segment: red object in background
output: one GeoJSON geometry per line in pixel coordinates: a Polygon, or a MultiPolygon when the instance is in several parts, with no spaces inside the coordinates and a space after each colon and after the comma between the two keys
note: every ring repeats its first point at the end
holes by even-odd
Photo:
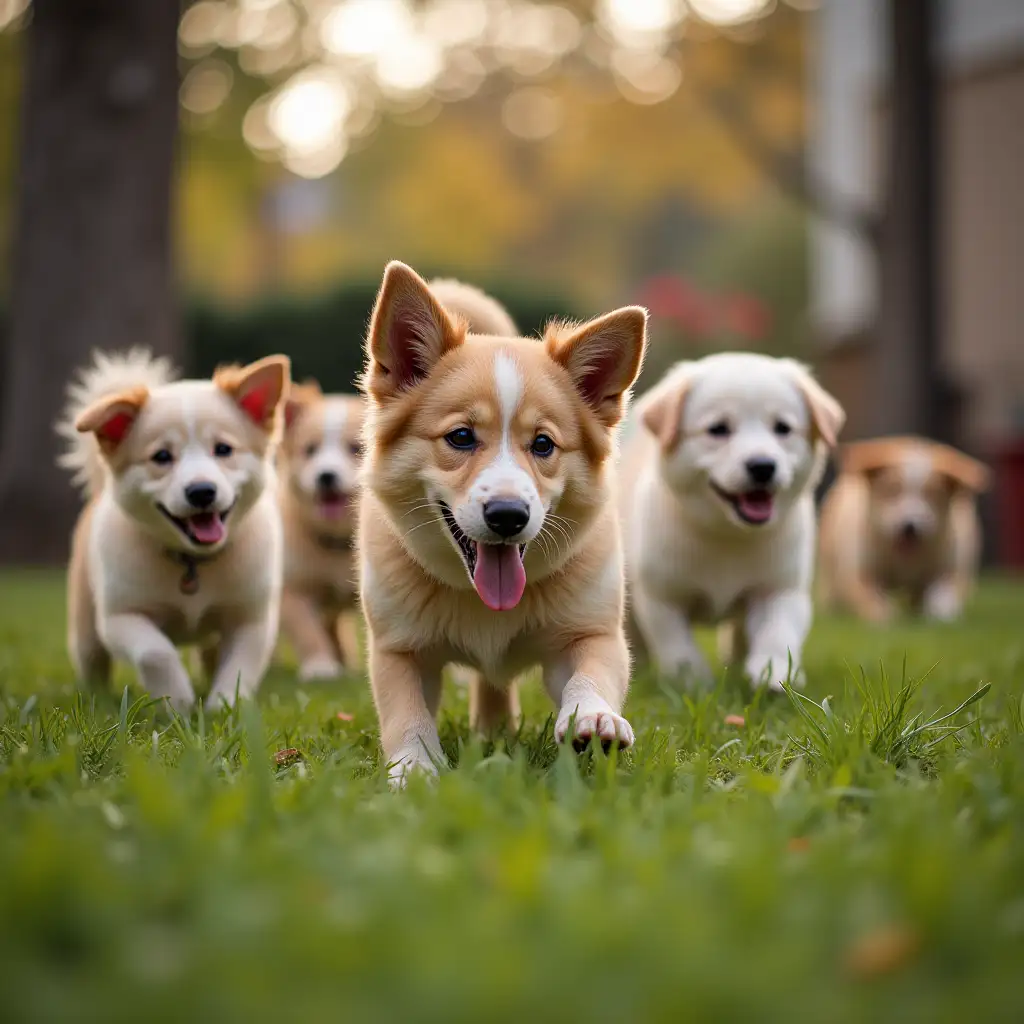
{"type": "Polygon", "coordinates": [[[702,292],[686,279],[672,275],[661,275],[646,281],[637,300],[648,308],[653,318],[672,321],[684,331],[698,338],[712,337],[724,333],[739,336],[748,341],[762,340],[770,331],[772,323],[772,311],[756,297],[744,294],[713,295],[702,292]]]}
{"type": "Polygon", "coordinates": [[[1024,569],[1024,438],[1004,443],[998,448],[993,457],[996,485],[996,522],[999,565],[1019,570],[1024,569]]]}

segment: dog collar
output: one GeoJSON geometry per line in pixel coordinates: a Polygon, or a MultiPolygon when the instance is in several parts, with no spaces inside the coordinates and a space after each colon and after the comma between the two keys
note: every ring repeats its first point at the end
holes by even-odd
{"type": "Polygon", "coordinates": [[[326,534],[316,534],[316,540],[319,546],[329,551],[339,552],[352,551],[354,546],[353,536],[339,537],[326,534]]]}
{"type": "Polygon", "coordinates": [[[179,589],[183,594],[191,596],[198,592],[199,582],[198,569],[200,565],[213,561],[218,555],[201,556],[168,549],[166,553],[169,558],[183,568],[183,573],[179,582],[179,589]]]}

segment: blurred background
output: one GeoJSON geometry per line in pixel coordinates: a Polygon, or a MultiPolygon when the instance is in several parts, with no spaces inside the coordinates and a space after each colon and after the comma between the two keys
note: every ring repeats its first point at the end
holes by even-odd
{"type": "Polygon", "coordinates": [[[997,482],[987,508],[989,559],[1003,566],[1024,566],[1024,287],[1024,3],[1016,0],[118,0],[0,0],[0,562],[37,563],[63,559],[77,499],[54,461],[53,423],[68,376],[97,348],[152,347],[198,375],[220,362],[288,351],[298,378],[315,374],[327,389],[351,390],[369,308],[385,262],[399,257],[426,275],[457,275],[487,288],[507,304],[526,334],[554,315],[589,316],[627,302],[644,303],[653,315],[646,385],[675,361],[723,348],[746,348],[807,359],[849,411],[847,438],[911,431],[953,443],[991,463],[997,482]]]}

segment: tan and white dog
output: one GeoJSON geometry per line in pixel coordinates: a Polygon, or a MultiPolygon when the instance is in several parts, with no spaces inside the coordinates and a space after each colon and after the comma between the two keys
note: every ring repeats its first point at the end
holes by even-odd
{"type": "Polygon", "coordinates": [[[356,572],[353,541],[363,421],[363,400],[357,396],[323,395],[317,383],[293,384],[285,407],[285,431],[281,449],[279,497],[285,536],[284,583],[281,610],[281,628],[294,647],[299,663],[299,675],[303,680],[336,677],[358,663],[358,640],[353,618],[357,607],[356,572]]]}
{"type": "Polygon", "coordinates": [[[709,682],[712,673],[690,630],[693,623],[725,623],[726,661],[742,665],[751,683],[778,689],[788,678],[799,684],[802,649],[812,621],[811,585],[814,565],[816,529],[813,491],[845,417],[840,407],[798,362],[747,353],[722,353],[697,361],[678,364],[636,404],[639,426],[624,448],[622,502],[633,615],[659,671],[695,682],[709,682]]]}
{"type": "Polygon", "coordinates": [[[914,437],[891,437],[851,444],[844,449],[839,477],[826,498],[822,509],[819,594],[825,604],[845,607],[868,621],[885,622],[895,614],[894,594],[907,597],[913,611],[941,621],[958,618],[975,581],[980,557],[980,532],[975,497],[988,486],[989,471],[983,465],[953,448],[914,437]]]}
{"type": "Polygon", "coordinates": [[[629,682],[629,656],[623,626],[624,588],[619,524],[613,494],[613,436],[643,357],[647,314],[637,307],[618,310],[583,325],[549,324],[543,339],[519,338],[507,313],[479,292],[474,312],[463,305],[465,286],[437,283],[437,295],[409,268],[395,261],[387,267],[369,329],[365,390],[369,398],[365,464],[359,521],[361,599],[368,625],[370,673],[384,751],[394,783],[414,768],[433,773],[442,756],[435,720],[444,666],[469,665],[481,673],[472,685],[472,724],[485,732],[518,718],[515,678],[538,662],[557,709],[555,739],[630,746],[634,733],[621,713],[629,682]]]}
{"type": "Polygon", "coordinates": [[[267,666],[277,634],[282,565],[281,525],[273,491],[272,453],[277,431],[279,405],[288,384],[289,361],[275,355],[245,367],[222,367],[211,380],[174,380],[169,364],[138,349],[123,355],[99,355],[69,389],[69,405],[57,429],[70,445],[61,460],[85,489],[87,503],[75,528],[68,580],[68,639],[70,656],[80,679],[102,681],[109,676],[112,657],[131,663],[150,695],[167,698],[180,710],[194,703],[193,687],[175,645],[198,644],[213,677],[210,701],[227,703],[256,691],[267,666]]]}

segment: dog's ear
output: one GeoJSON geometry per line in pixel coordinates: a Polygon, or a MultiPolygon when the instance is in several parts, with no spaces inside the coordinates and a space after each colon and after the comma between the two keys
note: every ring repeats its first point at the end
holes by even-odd
{"type": "Polygon", "coordinates": [[[545,333],[545,343],[549,355],[567,370],[577,391],[605,426],[613,427],[621,420],[629,390],[640,372],[646,345],[647,311],[641,307],[633,306],[619,309],[581,325],[550,324],[545,333]]]}
{"type": "Polygon", "coordinates": [[[976,494],[982,493],[988,489],[990,482],[990,472],[986,466],[954,448],[944,445],[935,445],[933,451],[933,463],[937,471],[951,481],[955,486],[976,494]]]}
{"type": "Polygon", "coordinates": [[[682,417],[685,400],[692,386],[694,361],[676,363],[663,379],[642,397],[637,408],[641,423],[658,441],[666,453],[674,449],[681,435],[682,417]]]}
{"type": "Polygon", "coordinates": [[[839,402],[820,385],[806,366],[792,359],[781,360],[793,376],[808,406],[816,435],[830,448],[835,448],[839,434],[846,420],[846,414],[839,402]]]}
{"type": "Polygon", "coordinates": [[[219,368],[212,377],[215,385],[227,394],[256,425],[269,432],[273,430],[277,421],[277,412],[290,385],[290,360],[285,355],[273,355],[242,367],[235,366],[219,368]]]}
{"type": "Polygon", "coordinates": [[[149,397],[148,389],[143,386],[138,386],[96,400],[81,413],[75,423],[76,430],[82,433],[94,433],[102,451],[111,455],[127,436],[149,397]]]}
{"type": "Polygon", "coordinates": [[[911,440],[903,438],[879,438],[870,440],[848,443],[843,446],[840,455],[840,469],[846,473],[859,475],[869,478],[899,462],[899,451],[901,446],[911,440]]]}
{"type": "Polygon", "coordinates": [[[309,406],[322,398],[322,391],[317,380],[310,379],[301,383],[293,382],[289,385],[284,407],[285,430],[291,428],[304,410],[309,406]]]}
{"type": "Polygon", "coordinates": [[[365,388],[376,397],[390,397],[413,386],[427,376],[440,358],[463,343],[466,332],[465,324],[451,317],[435,298],[427,285],[412,269],[397,260],[387,265],[370,322],[367,344],[368,365],[365,388]]]}

